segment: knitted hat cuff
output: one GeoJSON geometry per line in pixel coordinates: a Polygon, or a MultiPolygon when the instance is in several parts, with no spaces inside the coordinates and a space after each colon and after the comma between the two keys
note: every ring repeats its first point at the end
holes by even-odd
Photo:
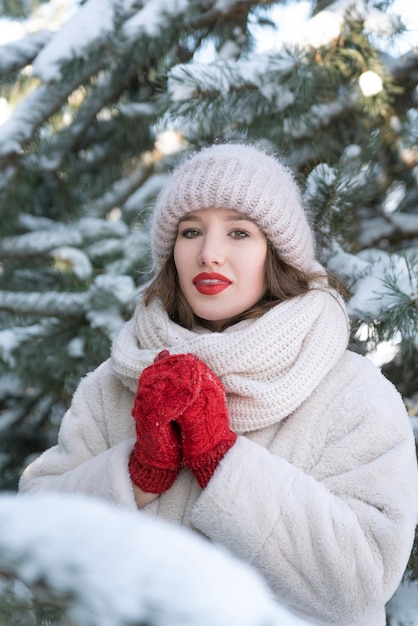
{"type": "Polygon", "coordinates": [[[289,169],[272,156],[254,147],[232,144],[219,144],[204,149],[191,156],[175,170],[170,180],[157,199],[151,228],[153,258],[157,269],[161,268],[174,246],[179,221],[185,214],[204,208],[223,208],[234,209],[250,217],[263,231],[282,259],[297,268],[308,271],[313,268],[315,260],[315,250],[314,237],[303,208],[299,189],[289,169]]]}

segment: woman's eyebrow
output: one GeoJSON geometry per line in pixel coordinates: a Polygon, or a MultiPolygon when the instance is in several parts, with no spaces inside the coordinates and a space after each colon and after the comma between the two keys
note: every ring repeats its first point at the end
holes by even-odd
{"type": "MultiPolygon", "coordinates": [[[[229,215],[225,217],[225,221],[246,221],[250,222],[255,223],[255,220],[243,214],[238,214],[236,215],[229,215]]],[[[199,216],[191,214],[186,214],[179,219],[179,223],[186,221],[200,221],[200,220],[199,216]]]]}
{"type": "Polygon", "coordinates": [[[256,222],[251,218],[250,217],[243,214],[239,214],[235,215],[228,216],[224,219],[227,221],[246,221],[254,223],[256,222]]]}
{"type": "Polygon", "coordinates": [[[198,216],[186,214],[179,219],[179,223],[186,221],[199,221],[199,220],[198,216]]]}

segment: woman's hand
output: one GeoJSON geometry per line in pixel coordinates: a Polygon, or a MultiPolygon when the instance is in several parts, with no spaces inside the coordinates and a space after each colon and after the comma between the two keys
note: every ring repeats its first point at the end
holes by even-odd
{"type": "Polygon", "coordinates": [[[133,488],[135,501],[138,508],[141,509],[159,497],[160,494],[156,494],[147,492],[145,492],[133,483],[133,488]]]}
{"type": "Polygon", "coordinates": [[[219,379],[205,363],[192,355],[186,355],[193,357],[195,364],[195,371],[198,376],[198,391],[196,399],[175,419],[180,428],[184,465],[191,471],[202,488],[206,487],[220,461],[234,444],[238,436],[230,428],[224,387],[219,379]]]}
{"type": "Polygon", "coordinates": [[[137,440],[129,461],[129,469],[133,483],[144,492],[156,494],[160,494],[170,488],[176,478],[181,467],[182,458],[178,426],[175,421],[183,410],[188,408],[197,397],[197,381],[198,377],[194,367],[194,362],[186,358],[187,355],[170,355],[165,351],[159,354],[152,365],[144,369],[139,379],[132,415],[136,424],[137,440]]]}
{"type": "Polygon", "coordinates": [[[225,392],[222,383],[208,366],[197,357],[191,354],[170,355],[167,351],[163,351],[156,358],[153,364],[143,371],[140,378],[132,414],[136,423],[137,441],[128,463],[133,483],[141,490],[135,489],[136,500],[143,506],[149,502],[143,493],[159,495],[170,488],[180,471],[182,461],[193,474],[202,488],[207,485],[219,462],[236,441],[237,435],[230,430],[225,392]]]}

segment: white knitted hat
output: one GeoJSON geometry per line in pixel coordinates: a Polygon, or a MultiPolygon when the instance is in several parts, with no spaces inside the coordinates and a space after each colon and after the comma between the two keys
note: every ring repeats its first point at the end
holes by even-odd
{"type": "Polygon", "coordinates": [[[298,187],[290,171],[275,158],[253,147],[237,144],[217,144],[195,153],[176,168],[168,183],[158,197],[154,211],[151,231],[153,259],[157,268],[161,268],[173,248],[180,218],[189,212],[204,208],[223,208],[234,209],[250,217],[263,231],[282,259],[296,268],[308,271],[313,269],[315,262],[315,249],[314,236],[306,217],[298,187]]]}

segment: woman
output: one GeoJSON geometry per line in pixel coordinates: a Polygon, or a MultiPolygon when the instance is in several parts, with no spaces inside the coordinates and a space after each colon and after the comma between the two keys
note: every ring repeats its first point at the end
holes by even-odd
{"type": "Polygon", "coordinates": [[[58,445],[42,454],[22,475],[21,493],[51,490],[92,494],[131,508],[136,507],[197,530],[250,563],[262,573],[281,602],[314,623],[359,626],[384,626],[384,606],[400,582],[410,552],[417,515],[417,473],[413,434],[400,395],[369,360],[347,350],[349,329],[344,303],[328,284],[324,270],[315,259],[314,237],[303,208],[299,191],[290,173],[275,158],[249,146],[216,145],[197,153],[179,166],[157,200],[152,222],[152,248],[157,274],[140,299],[134,315],[113,343],[111,358],[82,380],[61,426],[58,445]]]}

